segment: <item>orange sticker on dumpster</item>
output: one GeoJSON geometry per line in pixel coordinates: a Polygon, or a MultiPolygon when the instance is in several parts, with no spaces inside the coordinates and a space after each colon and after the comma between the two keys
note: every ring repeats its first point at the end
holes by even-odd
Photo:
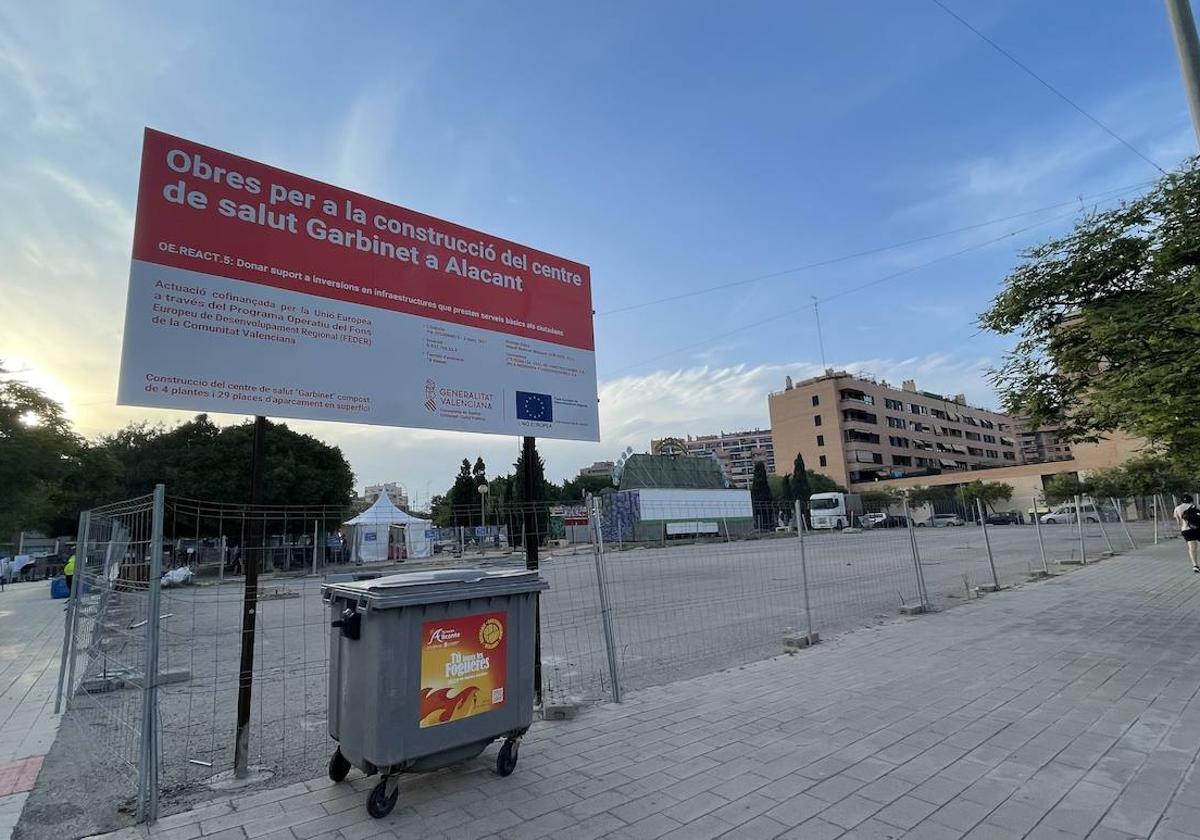
{"type": "Polygon", "coordinates": [[[503,705],[505,701],[507,646],[506,612],[478,614],[454,619],[424,622],[422,626],[420,720],[422,728],[459,720],[490,711],[503,705]]]}

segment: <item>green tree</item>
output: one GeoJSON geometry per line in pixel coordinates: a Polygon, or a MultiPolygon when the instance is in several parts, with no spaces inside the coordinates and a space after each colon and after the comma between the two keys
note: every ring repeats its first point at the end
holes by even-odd
{"type": "Polygon", "coordinates": [[[1190,474],[1200,473],[1200,381],[1194,360],[1200,337],[1200,162],[1194,158],[1181,169],[1163,177],[1147,194],[1114,210],[1084,216],[1071,233],[1031,249],[979,321],[986,329],[1019,339],[993,377],[1008,411],[1028,415],[1036,425],[1056,425],[1067,439],[1086,442],[1118,429],[1150,441],[1190,474]]]}
{"type": "Polygon", "coordinates": [[[545,465],[540,453],[536,453],[533,465],[534,491],[532,497],[526,493],[524,475],[524,453],[522,449],[513,465],[514,471],[512,486],[513,509],[517,518],[516,527],[512,532],[515,544],[521,544],[524,527],[522,518],[525,511],[532,505],[536,514],[536,527],[539,541],[549,533],[549,515],[548,504],[558,496],[558,489],[545,480],[545,465]]]}
{"type": "Polygon", "coordinates": [[[985,511],[990,510],[994,512],[996,503],[1009,500],[1013,497],[1014,488],[1009,484],[1001,482],[985,482],[981,480],[976,480],[965,484],[960,487],[962,500],[973,510],[977,501],[983,504],[985,511]]]}
{"type": "Polygon", "coordinates": [[[1125,474],[1128,484],[1128,492],[1135,495],[1150,496],[1158,494],[1178,495],[1192,491],[1200,482],[1200,477],[1182,471],[1168,459],[1160,455],[1147,454],[1126,461],[1120,468],[1125,474]]]}
{"type": "MultiPolygon", "coordinates": [[[[94,447],[104,450],[121,465],[122,485],[121,498],[151,493],[157,483],[163,483],[172,496],[237,503],[249,501],[254,421],[219,428],[204,413],[173,428],[136,424],[99,440],[94,447]]],[[[355,477],[341,450],[312,436],[293,431],[285,424],[268,421],[265,440],[263,502],[272,505],[306,504],[350,507],[355,477]]]]}
{"type": "Polygon", "coordinates": [[[476,512],[479,507],[479,495],[476,482],[469,459],[463,458],[453,484],[446,496],[451,510],[452,524],[456,526],[468,526],[478,523],[479,518],[476,512]]]}
{"type": "Polygon", "coordinates": [[[802,454],[798,453],[794,460],[791,476],[792,494],[794,498],[800,501],[803,513],[807,513],[809,509],[809,497],[813,494],[811,475],[814,475],[806,468],[802,454]]]}
{"type": "Polygon", "coordinates": [[[51,496],[72,467],[83,443],[70,428],[61,405],[48,397],[35,387],[11,378],[9,373],[0,366],[0,539],[6,539],[20,530],[45,526],[55,520],[56,513],[51,504],[51,496]]]}
{"type": "Polygon", "coordinates": [[[909,503],[914,506],[921,505],[934,505],[954,499],[956,494],[953,488],[946,486],[924,486],[918,485],[911,488],[908,492],[909,503]]]}
{"type": "Polygon", "coordinates": [[[863,490],[859,493],[864,509],[873,512],[885,512],[891,505],[898,504],[902,501],[903,493],[894,489],[863,490]]]}
{"type": "Polygon", "coordinates": [[[757,528],[764,529],[771,527],[773,522],[772,497],[764,462],[759,461],[754,464],[753,476],[750,490],[757,528]]]}
{"type": "Polygon", "coordinates": [[[828,492],[839,492],[846,493],[846,489],[831,478],[823,474],[815,472],[811,470],[806,470],[804,474],[807,480],[809,495],[828,492]]]}
{"type": "Polygon", "coordinates": [[[598,495],[604,491],[614,487],[610,476],[578,476],[563,483],[561,491],[561,500],[565,502],[576,502],[582,500],[587,494],[598,495]]]}
{"type": "Polygon", "coordinates": [[[1077,495],[1086,495],[1091,488],[1074,473],[1060,473],[1052,476],[1044,485],[1044,493],[1048,504],[1055,505],[1072,500],[1077,495]]]}

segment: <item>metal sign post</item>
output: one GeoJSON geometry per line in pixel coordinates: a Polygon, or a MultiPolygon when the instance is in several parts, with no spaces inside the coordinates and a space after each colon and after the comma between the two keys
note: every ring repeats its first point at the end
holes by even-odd
{"type": "MultiPolygon", "coordinates": [[[[539,570],[539,555],[536,500],[536,473],[533,460],[537,458],[536,439],[532,436],[524,436],[522,442],[523,474],[522,478],[525,502],[524,519],[524,535],[526,563],[526,569],[534,571],[539,570]]],[[[535,598],[534,667],[534,686],[535,704],[540,705],[542,700],[541,626],[540,621],[540,598],[535,598]]]]}
{"type": "MultiPolygon", "coordinates": [[[[249,727],[251,713],[258,590],[259,565],[262,561],[266,546],[265,532],[257,558],[243,546],[245,578],[243,604],[238,699],[234,767],[235,778],[244,778],[248,775],[249,727]]],[[[251,473],[251,504],[258,505],[262,504],[266,424],[265,416],[256,416],[254,426],[251,473]]]]}

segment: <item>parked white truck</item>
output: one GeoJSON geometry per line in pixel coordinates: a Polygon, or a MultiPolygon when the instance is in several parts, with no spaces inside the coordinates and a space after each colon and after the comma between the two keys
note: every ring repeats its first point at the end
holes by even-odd
{"type": "Polygon", "coordinates": [[[852,493],[826,492],[811,495],[809,501],[811,528],[816,529],[839,529],[855,525],[863,510],[860,495],[852,493]]]}

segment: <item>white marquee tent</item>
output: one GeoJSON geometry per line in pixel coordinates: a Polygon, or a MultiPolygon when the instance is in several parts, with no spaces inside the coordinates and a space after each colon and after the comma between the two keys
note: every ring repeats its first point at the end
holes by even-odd
{"type": "Polygon", "coordinates": [[[426,532],[431,526],[430,521],[415,517],[397,508],[383,492],[372,506],[344,524],[354,528],[352,547],[352,563],[382,563],[388,560],[393,534],[398,538],[397,529],[402,530],[407,558],[426,558],[432,556],[432,541],[427,538],[426,532]]]}

